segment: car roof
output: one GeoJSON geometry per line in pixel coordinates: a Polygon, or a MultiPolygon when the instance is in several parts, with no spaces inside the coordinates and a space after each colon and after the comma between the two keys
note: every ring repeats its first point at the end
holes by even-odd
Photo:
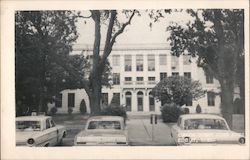
{"type": "Polygon", "coordinates": [[[123,117],[117,116],[93,116],[88,119],[89,120],[109,120],[109,121],[113,120],[116,121],[114,120],[118,121],[122,121],[123,119],[123,117]]]}
{"type": "Polygon", "coordinates": [[[38,121],[43,120],[48,118],[52,118],[49,116],[23,116],[19,117],[16,117],[16,121],[38,121]]]}
{"type": "Polygon", "coordinates": [[[197,119],[202,118],[215,119],[215,118],[218,119],[224,119],[224,118],[218,115],[212,114],[186,114],[179,116],[184,119],[197,119]]]}

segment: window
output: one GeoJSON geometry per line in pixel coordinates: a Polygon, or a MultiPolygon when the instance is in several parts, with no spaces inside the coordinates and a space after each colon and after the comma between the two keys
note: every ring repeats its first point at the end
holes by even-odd
{"type": "Polygon", "coordinates": [[[172,69],[174,69],[178,67],[179,63],[179,58],[176,56],[172,56],[172,62],[171,60],[172,69]]]}
{"type": "Polygon", "coordinates": [[[179,73],[177,72],[172,72],[172,76],[179,76],[179,73]]]}
{"type": "Polygon", "coordinates": [[[120,55],[113,55],[112,58],[113,62],[113,66],[119,66],[120,64],[120,55]]]}
{"type": "Polygon", "coordinates": [[[148,71],[155,71],[155,56],[153,55],[148,55],[148,71]]]}
{"type": "Polygon", "coordinates": [[[131,104],[132,100],[132,96],[131,92],[127,92],[125,93],[126,105],[126,109],[127,111],[131,111],[131,106],[132,102],[131,104]]]}
{"type": "Polygon", "coordinates": [[[155,77],[148,77],[148,81],[155,81],[155,77]]]}
{"type": "Polygon", "coordinates": [[[153,96],[151,92],[149,94],[149,110],[151,111],[155,111],[155,101],[153,96]]]}
{"type": "Polygon", "coordinates": [[[143,111],[143,92],[139,91],[137,94],[137,106],[138,108],[137,107],[138,111],[143,111]]]}
{"type": "Polygon", "coordinates": [[[136,55],[136,71],[143,71],[143,55],[136,55]]]}
{"type": "Polygon", "coordinates": [[[215,106],[215,93],[213,92],[207,92],[207,98],[208,106],[215,106]]]}
{"type": "Polygon", "coordinates": [[[68,93],[68,107],[75,107],[75,93],[68,93]]]}
{"type": "Polygon", "coordinates": [[[165,55],[161,54],[160,56],[159,54],[159,64],[162,65],[167,65],[167,55],[165,55]]]}
{"type": "Polygon", "coordinates": [[[125,55],[125,71],[131,71],[132,69],[132,56],[130,55],[125,55]]]}
{"type": "Polygon", "coordinates": [[[108,93],[102,93],[102,104],[108,106],[108,93]]]}
{"type": "Polygon", "coordinates": [[[186,77],[190,79],[191,79],[191,72],[184,72],[184,77],[186,77]]]}
{"type": "Polygon", "coordinates": [[[55,105],[57,108],[61,108],[62,106],[62,94],[61,93],[57,95],[56,94],[55,105]]]}
{"type": "Polygon", "coordinates": [[[50,123],[49,119],[46,119],[46,129],[49,129],[50,127],[50,123]]]}
{"type": "Polygon", "coordinates": [[[139,81],[143,81],[143,77],[136,77],[136,80],[139,81]]]}
{"type": "Polygon", "coordinates": [[[113,93],[113,97],[111,101],[111,103],[116,105],[120,106],[120,93],[113,93]]]}
{"type": "Polygon", "coordinates": [[[208,84],[212,84],[213,82],[213,76],[210,74],[206,74],[206,83],[208,84]]]}
{"type": "Polygon", "coordinates": [[[190,65],[191,63],[191,56],[189,55],[183,55],[183,64],[186,65],[190,65]]]}
{"type": "Polygon", "coordinates": [[[119,85],[120,83],[120,73],[113,73],[113,85],[119,85]]]}
{"type": "Polygon", "coordinates": [[[186,97],[186,101],[185,105],[188,106],[192,106],[192,95],[190,95],[186,97]]]}
{"type": "Polygon", "coordinates": [[[165,72],[161,72],[160,75],[160,80],[164,80],[163,79],[167,78],[167,73],[165,72]]]}
{"type": "Polygon", "coordinates": [[[132,78],[130,77],[125,77],[125,81],[124,84],[131,85],[132,83],[132,78]]]}

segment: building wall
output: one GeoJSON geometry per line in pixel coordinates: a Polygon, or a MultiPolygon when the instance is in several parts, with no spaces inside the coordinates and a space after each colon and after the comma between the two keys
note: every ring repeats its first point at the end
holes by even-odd
{"type": "MultiPolygon", "coordinates": [[[[149,110],[149,93],[152,89],[160,80],[160,72],[166,72],[167,76],[171,76],[173,72],[178,72],[182,77],[184,74],[184,72],[190,72],[192,80],[199,80],[201,83],[204,89],[208,91],[219,92],[219,83],[214,79],[212,84],[206,84],[206,77],[203,70],[197,67],[196,59],[189,56],[191,63],[185,65],[183,62],[185,57],[181,56],[177,59],[177,65],[173,65],[173,58],[170,53],[170,49],[163,45],[156,45],[122,46],[114,47],[114,48],[109,58],[110,63],[112,67],[112,72],[120,74],[120,85],[114,85],[110,88],[103,87],[102,93],[108,93],[108,98],[109,104],[112,99],[113,93],[120,93],[120,101],[121,105],[125,105],[126,97],[125,92],[130,91],[132,95],[132,111],[127,113],[140,114],[151,113],[149,110]],[[137,110],[137,94],[139,91],[143,92],[143,112],[137,110]],[[125,55],[132,55],[132,71],[125,71],[125,55]],[[143,55],[143,71],[136,71],[136,55],[143,55]],[[148,71],[148,55],[155,55],[155,71],[148,71]],[[165,65],[159,65],[160,55],[167,55],[167,60],[166,58],[167,64],[165,65]],[[112,57],[118,55],[120,56],[119,65],[115,67],[112,57]],[[142,84],[138,84],[136,81],[136,77],[144,77],[142,84]],[[125,81],[125,77],[132,77],[131,84],[127,84],[125,81]],[[148,77],[155,77],[155,81],[151,82],[148,81],[148,77]]],[[[63,96],[62,100],[63,102],[62,108],[57,111],[61,113],[67,112],[68,108],[67,104],[67,97],[68,93],[75,93],[75,103],[74,112],[79,112],[80,103],[82,99],[84,99],[88,108],[87,111],[90,112],[89,102],[88,97],[85,91],[81,89],[75,90],[66,90],[62,92],[63,96]]],[[[199,104],[202,108],[202,112],[207,113],[220,113],[220,97],[218,96],[215,97],[215,106],[208,106],[207,101],[207,94],[204,97],[198,100],[193,102],[192,106],[187,106],[190,110],[191,113],[195,113],[196,106],[199,104]]],[[[152,113],[160,113],[161,102],[155,100],[155,111],[152,113]]],[[[81,51],[81,53],[88,55],[92,54],[91,48],[84,50],[84,47],[81,51]]]]}

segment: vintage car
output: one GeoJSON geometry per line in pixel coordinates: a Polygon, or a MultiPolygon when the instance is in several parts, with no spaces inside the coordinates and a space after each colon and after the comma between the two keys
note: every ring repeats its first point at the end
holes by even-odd
{"type": "Polygon", "coordinates": [[[94,116],[89,118],[86,124],[85,129],[76,135],[74,140],[74,144],[75,146],[96,145],[116,145],[114,146],[121,145],[128,145],[128,142],[127,131],[123,117],[115,116],[94,116]]]}
{"type": "Polygon", "coordinates": [[[24,116],[20,117],[16,117],[16,146],[27,146],[31,147],[38,146],[46,146],[44,147],[53,146],[62,143],[63,139],[66,135],[66,129],[64,126],[56,125],[50,116],[24,116]]]}
{"type": "Polygon", "coordinates": [[[244,133],[237,133],[229,129],[229,127],[225,119],[217,115],[207,114],[184,114],[186,115],[181,115],[178,120],[176,125],[173,125],[171,129],[171,135],[177,145],[206,145],[210,144],[214,145],[223,144],[244,144],[245,142],[245,138],[243,134],[244,133]]]}

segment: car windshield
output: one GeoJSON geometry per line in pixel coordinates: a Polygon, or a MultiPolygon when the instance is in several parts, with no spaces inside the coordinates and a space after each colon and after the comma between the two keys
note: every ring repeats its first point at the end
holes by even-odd
{"type": "Polygon", "coordinates": [[[184,125],[184,129],[186,130],[203,129],[213,129],[226,130],[228,129],[225,121],[221,119],[187,119],[189,120],[185,120],[184,125]]]}
{"type": "Polygon", "coordinates": [[[40,121],[16,121],[16,130],[19,131],[40,131],[41,128],[40,121]]]}
{"type": "Polygon", "coordinates": [[[110,130],[108,129],[113,130],[119,130],[121,129],[121,125],[119,121],[90,121],[88,127],[88,129],[92,130],[95,129],[105,129],[110,130]]]}

